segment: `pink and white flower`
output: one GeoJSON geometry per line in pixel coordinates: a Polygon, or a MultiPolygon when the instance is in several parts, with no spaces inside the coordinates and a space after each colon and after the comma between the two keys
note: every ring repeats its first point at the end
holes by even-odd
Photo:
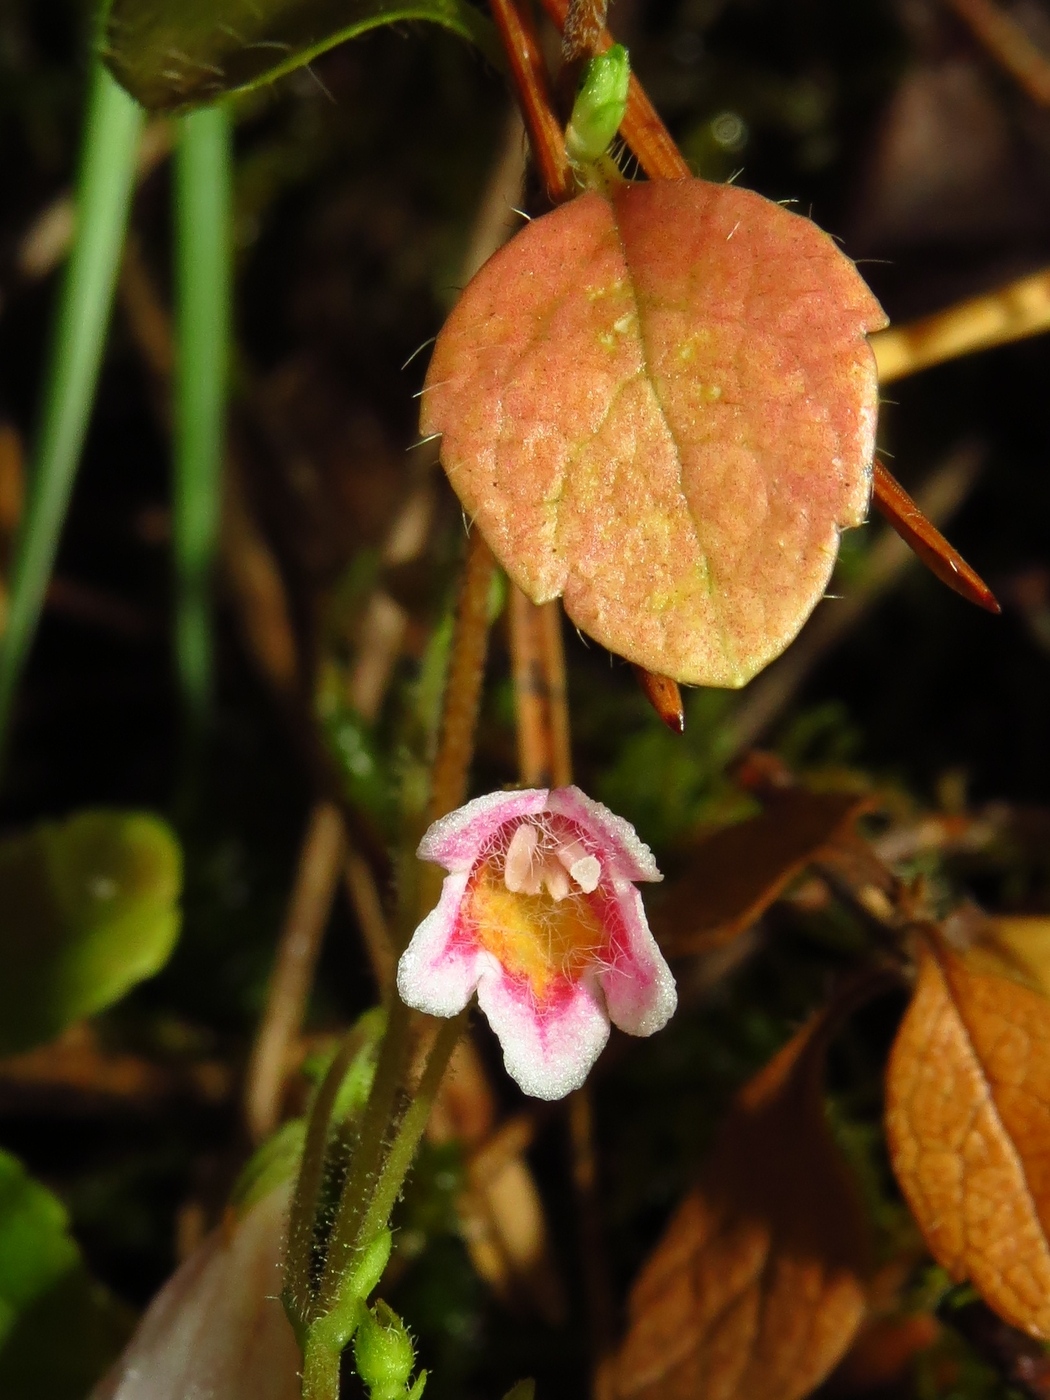
{"type": "Polygon", "coordinates": [[[629,823],[574,787],[493,793],[476,799],[430,826],[417,854],[448,869],[438,905],[417,928],[398,968],[398,989],[405,1003],[436,1016],[453,1016],[477,993],[479,1003],[502,1044],[506,1069],[528,1095],[555,1100],[581,1085],[608,1039],[610,1020],[627,1033],[646,1036],[664,1027],[677,1003],[674,981],[649,929],[635,882],[661,880],[651,853],[629,823]]]}

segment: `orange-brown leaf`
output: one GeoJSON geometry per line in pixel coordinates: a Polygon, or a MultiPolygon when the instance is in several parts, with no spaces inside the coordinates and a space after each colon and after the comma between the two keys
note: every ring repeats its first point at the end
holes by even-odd
{"type": "Polygon", "coordinates": [[[609,199],[592,192],[531,223],[487,263],[464,292],[437,341],[424,392],[422,431],[443,436],[442,459],[451,482],[512,579],[537,603],[562,595],[569,618],[606,646],[651,671],[688,683],[740,686],[787,645],[823,593],[835,560],[840,529],[863,520],[869,500],[877,390],[874,361],[864,333],[884,324],[883,313],[850,262],[814,224],[748,191],[693,179],[620,186],[609,199]]]}
{"type": "Polygon", "coordinates": [[[631,1292],[629,1332],[614,1367],[617,1400],[794,1400],[809,1393],[842,1357],[863,1317],[868,1253],[867,1229],[854,1186],[827,1129],[821,1093],[828,1014],[812,1020],[742,1091],[723,1128],[701,1183],[685,1198],[631,1292]]]}
{"type": "Polygon", "coordinates": [[[684,875],[670,887],[664,899],[654,905],[651,924],[664,952],[673,957],[718,948],[749,927],[791,881],[866,805],[865,799],[838,793],[814,793],[801,788],[787,788],[770,794],[762,814],[713,834],[697,848],[684,875]]]}
{"type": "Polygon", "coordinates": [[[957,955],[937,933],[931,933],[922,955],[916,991],[893,1046],[887,1081],[887,1129],[894,1170],[933,1255],[955,1279],[969,1278],[991,1307],[1010,1323],[1042,1338],[1050,1336],[1050,1005],[1041,993],[957,955]]]}

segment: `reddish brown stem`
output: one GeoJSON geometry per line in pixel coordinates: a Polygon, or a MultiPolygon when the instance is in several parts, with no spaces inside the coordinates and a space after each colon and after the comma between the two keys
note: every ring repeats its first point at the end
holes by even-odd
{"type": "Polygon", "coordinates": [[[550,201],[557,203],[566,200],[573,191],[574,183],[565,148],[563,131],[555,111],[550,84],[534,21],[526,0],[492,0],[492,13],[508,58],[515,89],[529,136],[531,146],[550,201]]]}
{"type": "Polygon", "coordinates": [[[465,799],[481,692],[488,637],[488,612],[490,591],[495,570],[494,558],[480,531],[474,529],[469,537],[445,692],[445,702],[439,748],[432,775],[429,820],[433,822],[461,805],[465,799]]]}
{"type": "Polygon", "coordinates": [[[526,787],[565,786],[572,782],[571,757],[560,605],[557,601],[536,605],[515,585],[511,590],[510,607],[511,645],[516,706],[520,777],[526,787]]]}
{"type": "MultiPolygon", "coordinates": [[[[626,111],[621,127],[621,134],[650,178],[678,179],[689,178],[692,172],[636,77],[632,73],[626,111]]],[[[570,0],[541,0],[545,11],[560,31],[564,30],[570,9],[570,0]]],[[[596,52],[604,52],[614,41],[608,30],[603,28],[594,47],[596,52]]]]}
{"type": "Polygon", "coordinates": [[[564,28],[562,53],[565,63],[570,65],[589,58],[601,50],[607,10],[607,0],[570,0],[564,28]]]}
{"type": "Polygon", "coordinates": [[[651,672],[640,666],[634,665],[634,671],[642,690],[660,718],[672,732],[679,734],[684,733],[685,721],[683,704],[680,690],[676,681],[670,677],[651,672]]]}
{"type": "Polygon", "coordinates": [[[891,526],[938,579],[965,598],[991,613],[1000,614],[1000,605],[987,585],[927,518],[918,506],[881,462],[874,464],[873,503],[891,526]]]}

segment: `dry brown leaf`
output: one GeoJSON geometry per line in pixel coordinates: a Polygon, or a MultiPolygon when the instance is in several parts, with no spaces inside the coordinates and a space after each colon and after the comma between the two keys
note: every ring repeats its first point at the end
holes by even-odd
{"type": "Polygon", "coordinates": [[[828,1034],[842,1007],[813,1018],[743,1090],[727,1120],[699,1185],[687,1195],[631,1292],[629,1332],[613,1368],[617,1400],[794,1400],[808,1394],[840,1360],[864,1316],[868,1247],[867,1225],[852,1179],[828,1132],[822,1098],[824,1052],[828,1034]]]}
{"type": "Polygon", "coordinates": [[[662,948],[670,956],[683,956],[720,947],[748,928],[839,831],[851,823],[867,803],[856,795],[810,792],[799,787],[770,793],[762,814],[716,833],[698,847],[686,872],[652,910],[652,926],[662,948]]]}
{"type": "Polygon", "coordinates": [[[887,1083],[887,1132],[895,1174],[933,1254],[955,1279],[968,1279],[1001,1317],[1034,1335],[1050,1338],[1050,1005],[1042,994],[951,950],[937,931],[931,931],[923,950],[915,996],[903,1020],[890,1059],[887,1083]]]}
{"type": "Polygon", "coordinates": [[[1050,997],[1050,916],[994,916],[988,918],[981,932],[979,949],[1002,963],[998,970],[1026,982],[1036,990],[1050,997]]]}

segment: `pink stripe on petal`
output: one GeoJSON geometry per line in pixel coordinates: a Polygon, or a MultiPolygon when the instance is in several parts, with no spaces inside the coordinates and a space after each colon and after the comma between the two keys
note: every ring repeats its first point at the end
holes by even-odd
{"type": "Polygon", "coordinates": [[[548,796],[547,788],[491,793],[475,799],[434,823],[424,835],[417,852],[420,858],[442,865],[449,871],[469,871],[483,847],[505,823],[523,816],[537,814],[545,809],[548,796]]]}
{"type": "Polygon", "coordinates": [[[639,891],[632,885],[617,881],[615,885],[615,907],[622,932],[614,941],[610,965],[602,969],[598,978],[612,1022],[627,1033],[647,1037],[660,1029],[669,1021],[677,1006],[676,984],[649,928],[639,891]]]}
{"type": "Polygon", "coordinates": [[[582,1085],[609,1037],[609,1024],[600,995],[588,977],[563,988],[551,1002],[539,1008],[524,981],[507,976],[499,964],[484,968],[478,987],[478,1002],[502,1045],[506,1069],[527,1095],[546,1100],[557,1100],[582,1085]]]}
{"type": "Polygon", "coordinates": [[[417,928],[398,965],[397,984],[400,996],[406,1004],[433,1015],[447,1017],[457,1014],[467,1004],[477,985],[481,962],[487,957],[472,938],[459,937],[459,914],[468,880],[468,873],[454,873],[445,878],[438,904],[417,928]]]}
{"type": "Polygon", "coordinates": [[[562,815],[576,824],[591,841],[602,864],[612,866],[617,874],[628,880],[661,881],[662,877],[649,847],[640,840],[631,824],[611,811],[603,804],[592,799],[574,785],[550,791],[546,810],[562,815]]]}

